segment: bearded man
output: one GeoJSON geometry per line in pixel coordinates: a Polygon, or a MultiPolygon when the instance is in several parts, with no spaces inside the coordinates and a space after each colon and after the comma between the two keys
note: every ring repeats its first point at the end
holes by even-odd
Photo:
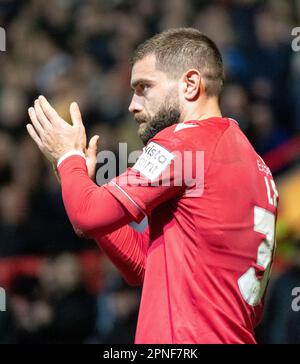
{"type": "Polygon", "coordinates": [[[135,343],[255,343],[254,329],[261,316],[274,249],[275,229],[278,195],[270,170],[256,153],[235,120],[222,116],[219,105],[219,100],[224,80],[224,71],[221,55],[214,42],[196,29],[180,28],[166,31],[151,38],[137,48],[132,61],[131,84],[133,95],[129,108],[139,126],[138,133],[145,146],[142,154],[133,167],[100,188],[89,177],[95,168],[97,136],[93,137],[86,150],[86,136],[78,105],[72,102],[70,109],[73,125],[64,122],[43,96],[28,110],[32,123],[27,125],[28,132],[44,154],[58,166],[64,204],[70,220],[76,230],[91,238],[95,239],[130,284],[143,286],[135,343]],[[131,221],[140,222],[148,217],[149,225],[144,233],[138,232],[128,225],[131,221]]]}

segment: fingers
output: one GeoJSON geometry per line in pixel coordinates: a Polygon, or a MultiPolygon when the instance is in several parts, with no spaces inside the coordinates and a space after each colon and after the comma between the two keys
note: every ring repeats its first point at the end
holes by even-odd
{"type": "Polygon", "coordinates": [[[34,108],[37,119],[41,125],[43,129],[49,129],[49,128],[51,125],[50,121],[48,119],[44,113],[43,109],[41,108],[39,100],[35,100],[34,104],[34,108]]]}
{"type": "Polygon", "coordinates": [[[94,180],[95,176],[97,159],[97,143],[99,139],[99,137],[100,136],[96,135],[91,138],[89,143],[88,148],[85,152],[86,157],[86,161],[88,170],[88,174],[91,179],[94,180]]]}
{"type": "Polygon", "coordinates": [[[89,144],[88,148],[87,153],[92,155],[95,156],[96,156],[97,152],[97,145],[99,138],[99,137],[100,136],[96,135],[92,137],[89,143],[89,144]]]}
{"type": "Polygon", "coordinates": [[[37,145],[40,148],[38,149],[42,149],[42,142],[40,138],[34,128],[31,124],[27,124],[26,127],[29,134],[34,141],[37,145]]]}
{"type": "Polygon", "coordinates": [[[80,110],[78,105],[76,102],[72,102],[70,106],[70,112],[73,125],[74,126],[78,128],[82,128],[84,127],[83,124],[80,110]]]}
{"type": "Polygon", "coordinates": [[[95,159],[96,161],[97,153],[97,143],[99,139],[99,136],[97,135],[91,138],[89,143],[88,148],[85,153],[87,158],[91,159],[95,159]]]}
{"type": "Polygon", "coordinates": [[[32,123],[34,127],[36,132],[37,132],[38,136],[41,136],[43,132],[43,129],[41,125],[37,119],[35,111],[36,110],[32,107],[28,109],[28,113],[32,123]]]}
{"type": "Polygon", "coordinates": [[[54,122],[59,120],[60,118],[56,111],[55,110],[50,104],[44,96],[39,96],[38,100],[39,102],[39,104],[44,114],[50,122],[54,122]]]}

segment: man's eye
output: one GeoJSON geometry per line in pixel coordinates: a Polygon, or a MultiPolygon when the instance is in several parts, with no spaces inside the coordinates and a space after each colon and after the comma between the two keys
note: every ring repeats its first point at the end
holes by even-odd
{"type": "Polygon", "coordinates": [[[143,84],[142,83],[141,88],[143,91],[147,91],[150,87],[151,86],[147,84],[143,84]]]}
{"type": "Polygon", "coordinates": [[[148,91],[151,87],[151,85],[149,84],[144,83],[140,83],[135,87],[134,91],[138,94],[143,94],[148,91]]]}

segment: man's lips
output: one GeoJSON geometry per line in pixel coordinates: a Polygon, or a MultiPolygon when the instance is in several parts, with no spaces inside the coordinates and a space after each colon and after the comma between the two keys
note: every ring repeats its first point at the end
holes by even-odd
{"type": "Polygon", "coordinates": [[[145,120],[141,120],[135,119],[136,122],[140,125],[146,123],[146,121],[145,120]]]}
{"type": "Polygon", "coordinates": [[[139,123],[139,125],[147,123],[148,119],[147,121],[148,118],[140,113],[137,113],[134,118],[138,125],[139,123]]]}

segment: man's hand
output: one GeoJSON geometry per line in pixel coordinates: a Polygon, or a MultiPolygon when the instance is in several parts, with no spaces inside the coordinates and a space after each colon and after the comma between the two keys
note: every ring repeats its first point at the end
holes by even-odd
{"type": "Polygon", "coordinates": [[[70,106],[70,112],[73,125],[70,125],[60,117],[52,106],[48,102],[45,97],[41,96],[36,101],[35,99],[34,107],[29,108],[28,112],[32,123],[26,125],[28,133],[35,142],[44,155],[52,162],[56,163],[58,159],[68,152],[76,150],[83,152],[85,152],[87,142],[85,129],[82,120],[80,111],[77,103],[72,103],[70,106]]]}
{"type": "Polygon", "coordinates": [[[88,173],[89,177],[93,180],[95,180],[95,176],[97,159],[97,143],[99,139],[99,137],[97,134],[90,139],[89,145],[85,152],[87,169],[88,169],[88,173]]]}
{"type": "MultiPolygon", "coordinates": [[[[88,175],[93,181],[95,180],[95,176],[97,159],[97,144],[99,137],[97,134],[90,139],[88,149],[85,150],[86,163],[88,171],[88,175]]],[[[55,175],[58,181],[59,183],[60,181],[56,163],[53,162],[52,165],[55,175]]]]}

